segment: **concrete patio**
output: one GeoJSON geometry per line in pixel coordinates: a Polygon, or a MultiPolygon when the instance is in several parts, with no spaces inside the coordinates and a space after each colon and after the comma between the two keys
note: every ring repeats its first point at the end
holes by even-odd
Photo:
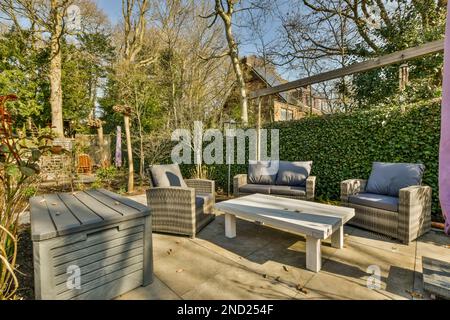
{"type": "MultiPolygon", "coordinates": [[[[345,249],[338,250],[331,247],[329,241],[322,244],[323,265],[322,272],[314,273],[305,269],[305,239],[300,235],[295,235],[238,219],[237,228],[237,238],[228,240],[224,234],[224,216],[218,216],[216,220],[205,228],[195,239],[159,234],[154,234],[154,264],[155,280],[153,284],[147,287],[139,288],[120,297],[126,300],[155,299],[232,299],[240,300],[251,299],[430,299],[429,295],[423,291],[421,260],[425,256],[450,262],[450,240],[442,232],[432,231],[417,241],[408,246],[376,234],[351,227],[345,227],[345,249]],[[381,272],[380,287],[372,290],[367,287],[367,281],[370,276],[367,269],[372,266],[378,266],[381,272]]],[[[145,196],[139,196],[132,199],[145,203],[145,196]]]]}

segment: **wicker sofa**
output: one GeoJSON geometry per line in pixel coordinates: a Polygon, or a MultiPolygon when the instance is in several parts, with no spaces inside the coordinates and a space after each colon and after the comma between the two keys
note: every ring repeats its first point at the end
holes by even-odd
{"type": "MultiPolygon", "coordinates": [[[[421,181],[416,185],[412,185],[400,187],[397,192],[393,189],[390,195],[375,193],[371,193],[371,187],[368,180],[356,179],[352,179],[341,182],[341,200],[343,205],[356,209],[356,214],[349,224],[389,236],[399,240],[404,243],[407,244],[421,236],[431,229],[431,205],[432,189],[428,186],[421,185],[421,181]]],[[[374,170],[376,165],[390,165],[386,164],[374,163],[374,170]]],[[[395,177],[387,177],[391,181],[395,181],[395,177]]],[[[374,171],[372,171],[371,180],[373,176],[374,171]]]]}
{"type": "Polygon", "coordinates": [[[195,237],[198,232],[212,221],[215,217],[213,210],[215,202],[215,182],[210,180],[190,179],[183,179],[178,165],[162,165],[158,166],[152,166],[148,171],[150,178],[150,187],[147,191],[147,202],[152,211],[152,223],[153,231],[157,232],[183,235],[195,237]]]}
{"type": "Polygon", "coordinates": [[[258,166],[260,162],[249,165],[249,174],[240,174],[234,177],[233,182],[233,196],[240,197],[258,193],[263,194],[269,194],[275,196],[311,201],[315,200],[316,177],[310,175],[312,162],[293,162],[279,161],[279,168],[275,174],[270,179],[266,176],[259,177],[260,172],[255,171],[255,166],[258,166]],[[279,176],[283,174],[283,168],[286,168],[285,172],[289,172],[287,179],[283,179],[279,176]]]}

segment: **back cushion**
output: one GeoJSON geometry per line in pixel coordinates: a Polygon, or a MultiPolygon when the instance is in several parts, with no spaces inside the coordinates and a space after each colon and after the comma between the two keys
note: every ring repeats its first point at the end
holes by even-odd
{"type": "Polygon", "coordinates": [[[411,186],[422,185],[422,179],[425,168],[423,164],[390,163],[383,163],[377,162],[373,164],[372,172],[366,188],[366,192],[371,193],[396,197],[399,197],[399,190],[411,186]]]}
{"type": "Polygon", "coordinates": [[[277,164],[270,161],[250,161],[248,172],[248,183],[251,184],[270,185],[274,185],[276,181],[277,167],[273,167],[277,164]]]}
{"type": "Polygon", "coordinates": [[[280,185],[306,187],[306,181],[311,173],[313,161],[303,162],[292,162],[280,161],[276,184],[280,185]]]}
{"type": "Polygon", "coordinates": [[[150,168],[150,170],[154,187],[160,187],[164,188],[171,187],[188,187],[183,179],[179,166],[180,165],[174,164],[169,165],[155,165],[150,168]]]}

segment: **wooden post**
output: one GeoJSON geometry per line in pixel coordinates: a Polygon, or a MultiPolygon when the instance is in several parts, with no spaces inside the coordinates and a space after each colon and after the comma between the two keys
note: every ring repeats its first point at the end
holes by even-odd
{"type": "Polygon", "coordinates": [[[103,127],[101,123],[97,130],[99,142],[101,159],[101,163],[100,164],[103,168],[108,166],[105,148],[104,134],[103,129],[103,127]]]}
{"type": "Polygon", "coordinates": [[[404,112],[406,111],[405,106],[403,93],[406,89],[407,86],[409,82],[409,67],[407,63],[400,65],[399,70],[399,83],[400,97],[400,101],[401,111],[404,112]]]}
{"type": "Polygon", "coordinates": [[[128,193],[132,193],[134,190],[134,166],[132,154],[132,144],[131,140],[130,123],[130,116],[126,114],[124,116],[124,123],[126,134],[127,143],[128,159],[129,178],[128,181],[128,193]]]}
{"type": "Polygon", "coordinates": [[[261,159],[261,114],[262,104],[262,100],[260,97],[258,100],[258,111],[257,130],[257,161],[260,161],[261,159]]]}

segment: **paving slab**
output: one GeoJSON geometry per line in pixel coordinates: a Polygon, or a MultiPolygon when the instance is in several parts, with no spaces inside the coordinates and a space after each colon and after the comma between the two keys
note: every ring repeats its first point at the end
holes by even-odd
{"type": "Polygon", "coordinates": [[[150,285],[145,287],[141,287],[134,290],[128,293],[117,298],[117,300],[180,300],[181,298],[157,277],[155,277],[154,282],[150,285]]]}
{"type": "Polygon", "coordinates": [[[173,237],[166,236],[158,238],[166,242],[163,247],[168,248],[173,248],[171,253],[163,257],[159,256],[154,259],[154,270],[156,275],[176,293],[181,296],[187,292],[207,281],[211,278],[237,264],[235,262],[201,246],[192,241],[185,241],[177,247],[171,245],[167,245],[167,241],[173,244],[173,237]]]}
{"type": "Polygon", "coordinates": [[[295,297],[298,299],[315,299],[338,300],[387,300],[391,298],[377,291],[370,289],[358,282],[351,280],[322,271],[312,278],[312,279],[305,287],[306,294],[300,293],[295,297]]]}
{"type": "Polygon", "coordinates": [[[280,300],[294,299],[297,294],[296,290],[291,288],[285,284],[270,277],[266,277],[253,269],[249,269],[243,266],[238,265],[230,267],[209,280],[183,295],[182,299],[195,300],[251,300],[282,299],[280,300]]]}
{"type": "Polygon", "coordinates": [[[410,293],[413,289],[414,283],[415,257],[370,246],[355,242],[348,241],[343,250],[337,250],[334,255],[323,265],[323,270],[333,275],[340,276],[353,281],[363,286],[367,286],[367,282],[373,271],[371,270],[376,270],[380,272],[380,277],[379,290],[384,290],[386,295],[394,299],[411,298],[410,293]]]}
{"type": "Polygon", "coordinates": [[[373,232],[349,226],[347,230],[352,230],[348,237],[348,241],[354,242],[384,250],[410,256],[415,256],[416,252],[415,242],[411,245],[406,245],[390,237],[373,232]]]}

